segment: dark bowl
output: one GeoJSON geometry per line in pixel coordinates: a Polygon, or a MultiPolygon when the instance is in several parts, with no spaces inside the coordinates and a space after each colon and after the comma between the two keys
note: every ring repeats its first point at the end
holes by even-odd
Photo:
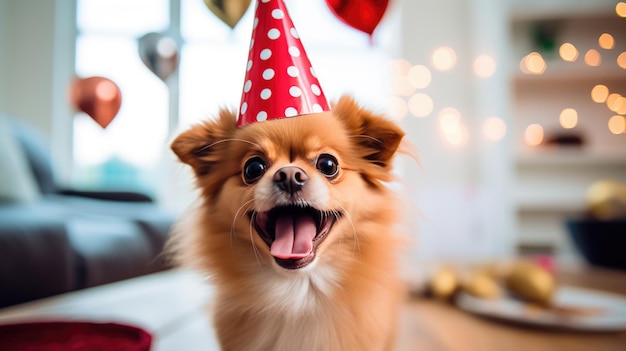
{"type": "Polygon", "coordinates": [[[570,235],[575,246],[589,264],[599,266],[626,270],[626,219],[606,220],[603,221],[589,218],[582,219],[572,219],[567,221],[567,225],[570,235]]]}
{"type": "Polygon", "coordinates": [[[115,323],[103,323],[76,321],[43,321],[41,322],[29,322],[13,324],[0,325],[0,350],[30,350],[63,351],[69,350],[76,351],[149,351],[151,347],[152,337],[150,333],[138,327],[115,323]]]}

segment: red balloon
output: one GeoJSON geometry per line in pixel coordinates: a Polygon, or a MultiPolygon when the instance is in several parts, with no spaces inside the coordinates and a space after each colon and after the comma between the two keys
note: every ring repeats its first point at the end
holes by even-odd
{"type": "Polygon", "coordinates": [[[78,78],[73,81],[70,88],[70,100],[75,109],[79,110],[87,114],[99,124],[102,128],[106,128],[109,124],[116,116],[121,106],[121,92],[118,86],[112,81],[103,77],[91,77],[87,78],[78,78]]]}
{"type": "Polygon", "coordinates": [[[388,6],[389,0],[326,0],[327,4],[337,17],[350,26],[356,29],[364,32],[371,36],[383,17],[388,6]]]}

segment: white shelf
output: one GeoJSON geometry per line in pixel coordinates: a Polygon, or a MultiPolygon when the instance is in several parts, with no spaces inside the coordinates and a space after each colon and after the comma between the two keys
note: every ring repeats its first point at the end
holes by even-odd
{"type": "Polygon", "coordinates": [[[586,81],[591,81],[599,84],[605,81],[622,80],[626,79],[626,69],[622,69],[614,62],[605,62],[601,65],[597,67],[593,67],[587,66],[582,63],[573,63],[548,61],[546,71],[542,74],[525,74],[518,69],[512,75],[512,79],[516,82],[524,83],[531,82],[545,83],[550,81],[559,82],[586,81]]]}
{"type": "Polygon", "coordinates": [[[512,113],[514,119],[516,147],[511,156],[515,167],[511,200],[515,215],[517,244],[553,245],[560,259],[575,257],[565,225],[565,220],[585,213],[588,209],[586,195],[588,187],[599,179],[626,179],[626,136],[610,134],[606,124],[612,113],[604,104],[593,103],[590,92],[595,84],[605,84],[613,92],[625,93],[626,71],[617,65],[616,59],[626,48],[622,38],[626,33],[623,20],[615,15],[615,0],[508,0],[509,7],[510,45],[511,58],[509,76],[512,113]],[[543,145],[535,148],[522,144],[523,128],[532,123],[540,123],[546,129],[546,135],[562,130],[558,122],[559,113],[566,107],[575,108],[579,115],[579,123],[573,132],[583,136],[585,143],[577,147],[543,145]],[[542,75],[523,74],[519,68],[521,58],[533,51],[539,51],[534,34],[540,26],[554,32],[555,50],[541,53],[548,67],[542,75]],[[558,55],[558,45],[569,41],[580,51],[576,62],[565,62],[558,55]],[[598,36],[605,31],[616,38],[614,50],[599,49],[598,36]],[[601,64],[595,68],[584,63],[584,54],[593,47],[601,54],[601,64]]]}
{"type": "Polygon", "coordinates": [[[564,0],[555,0],[548,2],[544,0],[511,0],[511,20],[516,21],[531,21],[557,19],[567,18],[568,19],[582,17],[592,17],[603,16],[614,13],[615,6],[616,2],[611,0],[580,1],[564,0]]]}
{"type": "Polygon", "coordinates": [[[559,150],[542,148],[535,151],[528,151],[520,152],[517,156],[517,164],[521,166],[626,166],[626,150],[622,152],[614,151],[607,152],[578,150],[559,150]]]}
{"type": "Polygon", "coordinates": [[[545,189],[545,192],[535,188],[533,191],[521,192],[516,192],[515,199],[516,206],[519,212],[531,212],[554,213],[574,213],[583,212],[587,209],[585,195],[580,193],[563,191],[556,191],[553,189],[545,189]]]}

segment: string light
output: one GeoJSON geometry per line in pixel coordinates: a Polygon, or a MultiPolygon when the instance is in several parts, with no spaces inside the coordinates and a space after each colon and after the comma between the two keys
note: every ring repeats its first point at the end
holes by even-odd
{"type": "Polygon", "coordinates": [[[626,102],[626,100],[620,94],[616,93],[613,93],[608,96],[606,100],[606,104],[609,109],[614,112],[618,112],[626,102]]]}
{"type": "Polygon", "coordinates": [[[560,125],[565,129],[571,129],[575,127],[577,125],[578,121],[578,114],[576,110],[572,108],[564,108],[560,114],[559,119],[560,125]]]}
{"type": "Polygon", "coordinates": [[[390,116],[394,119],[399,120],[403,119],[407,114],[408,109],[405,100],[397,96],[390,96],[388,103],[388,112],[390,116]]]}
{"type": "Polygon", "coordinates": [[[584,57],[584,60],[587,65],[594,67],[599,66],[601,62],[601,56],[598,51],[594,49],[589,49],[591,50],[588,50],[584,57]]]}
{"type": "Polygon", "coordinates": [[[425,117],[431,114],[433,110],[434,105],[433,101],[429,95],[423,93],[419,93],[414,95],[409,99],[408,104],[408,109],[411,113],[413,115],[417,117],[425,117]]]}
{"type": "Polygon", "coordinates": [[[609,90],[607,86],[600,84],[594,86],[591,92],[591,97],[594,102],[599,103],[605,103],[609,94],[609,90]]]}
{"type": "Polygon", "coordinates": [[[484,122],[482,128],[483,134],[486,139],[493,141],[498,141],[504,138],[507,130],[505,122],[501,118],[497,117],[488,117],[484,122]]]}
{"type": "Polygon", "coordinates": [[[466,143],[468,138],[468,134],[467,130],[463,125],[461,121],[461,116],[458,110],[454,108],[450,107],[442,110],[439,114],[439,121],[440,127],[443,133],[445,138],[450,144],[454,146],[458,146],[466,143]]]}
{"type": "Polygon", "coordinates": [[[611,34],[607,33],[602,33],[604,34],[601,34],[598,40],[599,46],[603,49],[609,50],[614,48],[615,42],[614,38],[611,34]]]}
{"type": "Polygon", "coordinates": [[[486,78],[490,77],[495,73],[496,67],[496,63],[495,59],[488,55],[479,55],[474,62],[474,71],[477,76],[481,78],[486,78]]]}
{"type": "Polygon", "coordinates": [[[523,58],[520,63],[520,67],[523,72],[529,74],[543,74],[547,68],[547,64],[541,55],[537,52],[531,52],[523,58]]]}
{"type": "Polygon", "coordinates": [[[615,7],[616,14],[620,17],[626,18],[626,3],[624,2],[620,2],[616,4],[616,9],[615,7]]]}
{"type": "Polygon", "coordinates": [[[623,134],[626,132],[626,119],[624,116],[618,115],[614,115],[609,119],[608,124],[608,128],[611,133],[616,135],[623,134]]]}
{"type": "Polygon", "coordinates": [[[626,52],[623,52],[618,56],[617,61],[618,66],[622,68],[622,69],[626,69],[626,52]]]}
{"type": "Polygon", "coordinates": [[[562,44],[559,49],[559,54],[562,59],[567,62],[574,62],[578,59],[579,53],[577,49],[572,43],[566,42],[566,43],[562,44]]]}
{"type": "Polygon", "coordinates": [[[544,135],[544,130],[542,126],[538,124],[530,124],[526,129],[524,135],[525,140],[528,146],[536,146],[540,145],[543,141],[544,135]]]}
{"type": "Polygon", "coordinates": [[[431,84],[432,76],[430,70],[426,66],[422,65],[416,65],[411,67],[408,73],[408,77],[410,84],[414,87],[418,89],[422,89],[427,87],[431,84]]]}
{"type": "Polygon", "coordinates": [[[431,57],[431,62],[434,68],[438,70],[444,71],[451,70],[455,66],[457,57],[455,52],[451,47],[443,46],[445,47],[440,47],[434,50],[431,57]]]}

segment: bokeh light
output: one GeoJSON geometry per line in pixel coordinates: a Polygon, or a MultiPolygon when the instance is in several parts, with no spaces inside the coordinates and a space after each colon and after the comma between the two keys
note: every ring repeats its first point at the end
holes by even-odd
{"type": "Polygon", "coordinates": [[[601,34],[598,40],[598,42],[599,46],[603,49],[609,50],[614,48],[615,44],[615,42],[614,38],[611,34],[607,33],[602,33],[604,34],[601,34]]]}
{"type": "Polygon", "coordinates": [[[606,100],[606,104],[609,109],[614,112],[618,112],[626,102],[626,99],[619,94],[617,93],[613,93],[608,96],[606,100]]]}
{"type": "Polygon", "coordinates": [[[602,84],[599,84],[594,86],[591,92],[591,97],[594,102],[599,103],[605,103],[609,94],[609,90],[608,87],[602,84]]]}
{"type": "Polygon", "coordinates": [[[391,118],[396,120],[400,120],[404,118],[407,114],[408,110],[406,102],[402,98],[395,96],[390,96],[388,103],[388,112],[391,118]]]}
{"type": "Polygon", "coordinates": [[[561,126],[565,129],[570,129],[575,128],[578,122],[578,114],[576,110],[572,108],[566,108],[561,111],[559,118],[559,122],[561,126]]]}
{"type": "Polygon", "coordinates": [[[586,52],[586,53],[584,57],[584,60],[587,65],[594,67],[599,66],[601,63],[601,57],[600,53],[596,50],[595,49],[591,49],[586,52]]]}
{"type": "Polygon", "coordinates": [[[402,96],[409,96],[414,93],[415,89],[411,84],[407,76],[392,76],[391,79],[391,88],[392,94],[402,96]]]}
{"type": "Polygon", "coordinates": [[[430,85],[432,77],[430,70],[426,66],[422,65],[416,65],[411,67],[408,73],[408,78],[411,85],[416,88],[421,89],[428,87],[430,85]]]}
{"type": "Polygon", "coordinates": [[[544,130],[542,126],[538,124],[530,124],[526,129],[524,134],[524,138],[527,145],[532,146],[536,146],[540,145],[543,141],[544,137],[544,130]]]}
{"type": "Polygon", "coordinates": [[[523,57],[520,63],[520,68],[524,73],[531,74],[542,74],[547,70],[547,65],[540,53],[536,52],[532,52],[527,55],[523,57]]]}
{"type": "Polygon", "coordinates": [[[626,18],[626,2],[620,2],[616,4],[616,14],[621,17],[626,18]]]}
{"type": "Polygon", "coordinates": [[[451,47],[443,46],[445,47],[440,47],[434,50],[431,57],[431,62],[434,68],[441,71],[445,71],[450,70],[455,66],[457,58],[455,51],[451,47]]]}
{"type": "Polygon", "coordinates": [[[626,133],[626,117],[619,115],[614,115],[609,119],[608,124],[608,128],[611,133],[617,135],[626,133]]]}
{"type": "Polygon", "coordinates": [[[626,115],[626,102],[626,98],[624,98],[625,100],[623,100],[621,106],[616,112],[621,115],[626,115]]]}
{"type": "Polygon", "coordinates": [[[488,117],[484,122],[482,128],[483,134],[485,138],[491,141],[498,141],[502,139],[506,134],[507,129],[505,122],[501,118],[497,117],[488,117]]]}
{"type": "Polygon", "coordinates": [[[468,139],[468,134],[467,130],[463,125],[461,121],[461,117],[460,113],[456,108],[448,107],[439,112],[439,122],[441,130],[445,138],[450,144],[454,146],[458,146],[462,145],[466,143],[468,139]]]}
{"type": "Polygon", "coordinates": [[[622,69],[626,69],[626,52],[623,52],[618,56],[617,61],[618,66],[622,68],[622,69]]]}
{"type": "Polygon", "coordinates": [[[433,101],[429,95],[423,93],[419,93],[414,95],[409,99],[408,104],[408,108],[411,114],[417,117],[425,117],[431,114],[433,110],[434,106],[433,101]]]}
{"type": "Polygon", "coordinates": [[[559,49],[559,54],[562,59],[567,62],[574,62],[578,59],[579,53],[576,47],[572,44],[568,42],[567,42],[563,44],[562,44],[559,49]]]}
{"type": "Polygon", "coordinates": [[[406,76],[408,72],[411,67],[411,63],[408,60],[404,59],[394,59],[396,60],[391,60],[389,64],[392,77],[393,76],[406,76]]]}
{"type": "Polygon", "coordinates": [[[474,62],[474,72],[478,77],[482,78],[486,78],[490,77],[495,73],[496,69],[496,62],[494,58],[488,55],[479,55],[474,62]]]}

